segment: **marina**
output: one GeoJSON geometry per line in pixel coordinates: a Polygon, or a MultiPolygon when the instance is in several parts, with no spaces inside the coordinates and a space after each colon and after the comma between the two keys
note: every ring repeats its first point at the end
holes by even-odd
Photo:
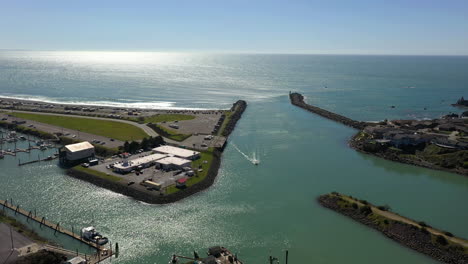
{"type": "MultiPolygon", "coordinates": [[[[31,220],[39,223],[41,227],[43,226],[52,230],[56,233],[60,233],[68,236],[76,240],[93,248],[97,251],[94,255],[90,255],[82,254],[62,248],[50,245],[44,245],[45,249],[65,254],[66,255],[74,255],[79,256],[87,260],[89,264],[94,264],[99,263],[107,259],[112,258],[113,255],[118,254],[118,252],[114,252],[111,243],[109,248],[104,246],[100,243],[91,241],[85,238],[83,234],[83,230],[80,230],[80,233],[76,233],[73,229],[71,231],[66,229],[58,223],[53,223],[48,220],[44,217],[41,217],[36,214],[36,210],[27,211],[19,206],[21,205],[15,205],[7,200],[0,200],[0,205],[3,211],[7,210],[11,210],[16,215],[18,214],[26,217],[27,221],[31,220]]],[[[116,248],[118,248],[118,244],[115,244],[116,248]]]]}

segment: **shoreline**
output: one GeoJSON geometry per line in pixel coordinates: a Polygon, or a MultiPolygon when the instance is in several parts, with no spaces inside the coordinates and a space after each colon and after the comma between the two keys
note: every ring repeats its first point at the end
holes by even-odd
{"type": "Polygon", "coordinates": [[[317,198],[318,203],[324,207],[332,210],[380,232],[387,237],[404,246],[412,249],[428,256],[436,260],[447,263],[464,264],[468,263],[468,241],[464,239],[456,237],[451,233],[433,228],[423,222],[418,222],[389,211],[385,206],[376,206],[363,200],[359,200],[352,197],[333,192],[335,193],[322,195],[317,198]]]}
{"type": "MultiPolygon", "coordinates": [[[[398,155],[390,150],[390,148],[383,151],[377,151],[373,152],[365,150],[365,143],[361,142],[358,142],[360,133],[364,131],[368,127],[377,127],[387,122],[386,121],[376,122],[365,122],[353,120],[348,118],[311,105],[304,102],[304,96],[298,93],[290,93],[290,100],[292,104],[323,117],[356,129],[360,131],[352,136],[348,141],[348,146],[353,149],[361,153],[375,156],[376,157],[391,161],[425,168],[459,174],[459,175],[468,176],[468,170],[461,167],[451,168],[438,166],[438,165],[422,159],[415,154],[413,159],[404,157],[409,156],[398,155]]],[[[429,122],[434,120],[425,120],[429,122]]]]}
{"type": "Polygon", "coordinates": [[[355,134],[348,142],[348,146],[353,149],[363,154],[370,155],[390,161],[419,167],[429,169],[457,174],[468,177],[467,173],[460,170],[441,167],[431,163],[422,161],[423,160],[406,159],[398,157],[398,155],[390,153],[382,152],[369,152],[364,150],[363,147],[356,143],[355,139],[359,134],[355,134]]]}
{"type": "Polygon", "coordinates": [[[27,96],[23,97],[20,95],[16,96],[0,95],[0,101],[5,101],[12,102],[14,101],[26,103],[32,103],[49,105],[66,106],[98,107],[111,108],[124,108],[144,110],[172,111],[207,111],[224,110],[228,110],[228,108],[224,109],[216,108],[201,108],[193,107],[195,108],[169,106],[165,107],[161,105],[167,104],[172,104],[175,102],[160,102],[156,103],[146,102],[137,102],[129,103],[106,101],[78,102],[70,101],[49,100],[45,98],[39,98],[41,97],[33,98],[26,98],[27,96]],[[140,105],[148,104],[148,106],[142,106],[140,105]],[[154,106],[149,104],[155,104],[154,106]],[[161,106],[158,106],[159,103],[161,106]]]}

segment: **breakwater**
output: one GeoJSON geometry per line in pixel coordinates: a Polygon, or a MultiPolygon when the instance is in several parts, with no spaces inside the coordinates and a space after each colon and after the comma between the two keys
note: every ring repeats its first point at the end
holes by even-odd
{"type": "Polygon", "coordinates": [[[418,222],[388,211],[388,209],[382,206],[377,207],[363,200],[358,200],[352,197],[343,195],[338,193],[331,193],[319,197],[318,202],[323,206],[353,219],[380,232],[389,238],[403,245],[426,255],[441,262],[459,264],[468,264],[468,254],[466,253],[468,249],[468,241],[455,237],[451,233],[438,230],[429,226],[423,222],[418,222]]]}
{"type": "Polygon", "coordinates": [[[310,105],[304,102],[304,95],[297,93],[290,93],[289,95],[291,103],[296,106],[297,106],[326,118],[343,124],[360,130],[371,124],[365,122],[357,121],[335,113],[326,110],[315,106],[310,105]]]}
{"type": "Polygon", "coordinates": [[[230,135],[234,129],[237,123],[240,119],[247,106],[247,105],[246,101],[240,100],[239,100],[235,103],[234,103],[231,109],[233,112],[224,129],[222,132],[222,136],[226,137],[230,135]]]}

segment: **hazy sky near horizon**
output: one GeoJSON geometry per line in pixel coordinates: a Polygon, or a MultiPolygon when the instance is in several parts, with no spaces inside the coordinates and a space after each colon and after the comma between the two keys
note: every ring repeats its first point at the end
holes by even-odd
{"type": "Polygon", "coordinates": [[[249,0],[196,0],[151,1],[89,0],[71,1],[55,0],[0,0],[0,49],[67,50],[131,50],[229,52],[296,53],[369,54],[468,55],[468,0],[341,0],[318,1],[314,0],[249,0]]]}

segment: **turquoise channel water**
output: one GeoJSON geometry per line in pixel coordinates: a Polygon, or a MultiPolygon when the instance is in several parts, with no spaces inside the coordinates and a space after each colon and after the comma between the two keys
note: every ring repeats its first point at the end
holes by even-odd
{"type": "MultiPolygon", "coordinates": [[[[250,156],[256,155],[261,162],[257,167],[253,165],[230,144],[225,149],[217,182],[208,190],[171,205],[149,205],[69,177],[51,161],[17,167],[17,158],[6,156],[0,163],[0,199],[11,198],[25,209],[36,209],[39,214],[66,227],[95,226],[120,246],[121,254],[115,263],[167,263],[172,253],[191,255],[193,251],[204,252],[208,246],[219,244],[230,249],[247,263],[266,263],[269,255],[283,257],[284,250],[289,249],[291,263],[436,263],[431,259],[399,245],[381,234],[317,204],[316,196],[336,190],[379,204],[388,204],[395,212],[425,222],[463,237],[468,238],[468,177],[395,163],[358,153],[348,147],[346,142],[356,131],[290,105],[288,91],[302,92],[312,104],[361,120],[380,120],[386,118],[433,118],[449,112],[461,112],[449,105],[468,91],[468,57],[352,56],[183,54],[95,52],[0,52],[0,95],[52,101],[143,107],[190,108],[226,108],[237,99],[248,100],[249,106],[229,139],[243,152],[250,156]]],[[[64,238],[39,230],[72,250],[80,246],[64,238]]],[[[24,159],[37,157],[24,153],[24,159]]]]}

